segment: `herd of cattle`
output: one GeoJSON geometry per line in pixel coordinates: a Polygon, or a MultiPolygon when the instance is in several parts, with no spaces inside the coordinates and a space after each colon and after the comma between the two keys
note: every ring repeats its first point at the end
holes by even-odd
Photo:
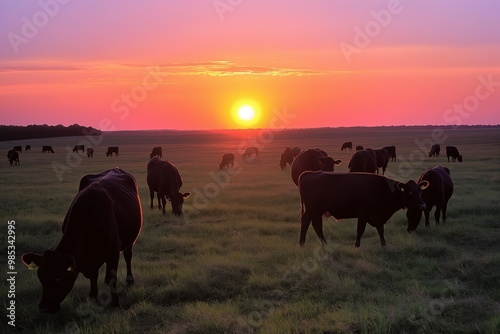
{"type": "MultiPolygon", "coordinates": [[[[287,148],[281,155],[279,166],[284,170],[289,163],[292,182],[299,187],[301,210],[300,246],[304,245],[308,228],[311,223],[321,243],[327,243],[323,231],[323,216],[339,219],[357,218],[357,236],[354,245],[358,248],[367,223],[374,226],[378,232],[381,244],[385,245],[384,226],[394,213],[407,208],[408,232],[416,230],[424,212],[427,227],[431,209],[436,205],[435,220],[438,225],[441,213],[443,222],[446,218],[447,204],[453,193],[453,182],[448,168],[440,166],[430,168],[423,172],[417,181],[400,182],[378,174],[378,167],[384,173],[389,159],[396,159],[396,148],[391,146],[378,150],[359,148],[351,157],[348,173],[334,172],[334,167],[343,161],[334,159],[321,149],[287,148]]],[[[81,179],[78,193],[73,200],[62,224],[63,236],[54,250],[46,250],[43,254],[27,253],[22,256],[23,263],[30,269],[38,269],[38,277],[42,285],[42,298],[38,309],[43,313],[57,313],[60,309],[60,305],[72,288],[79,272],[90,280],[90,298],[96,301],[98,296],[97,283],[99,268],[106,263],[105,283],[109,285],[111,293],[111,306],[119,306],[119,299],[116,290],[116,275],[120,252],[123,252],[127,268],[126,284],[132,284],[134,280],[131,267],[133,248],[142,228],[143,220],[141,203],[136,179],[130,174],[118,168],[113,168],[94,175],[86,175],[81,179]]],[[[179,170],[171,163],[162,159],[162,147],[153,147],[147,167],[147,182],[150,194],[150,207],[154,208],[154,193],[157,193],[158,207],[164,214],[167,199],[171,202],[172,214],[181,216],[183,204],[191,193],[181,193],[182,179],[179,170]]],[[[233,167],[235,154],[225,153],[219,166],[220,170],[233,167]]],[[[252,156],[259,157],[258,147],[248,147],[241,157],[248,159],[252,156]]],[[[462,161],[462,157],[454,147],[448,146],[445,151],[455,160],[462,161]]],[[[439,156],[439,146],[434,146],[428,156],[439,156]]],[[[107,155],[118,154],[118,147],[109,147],[107,155]]],[[[342,144],[342,150],[352,150],[352,142],[342,144]]],[[[84,151],[84,146],[75,146],[75,152],[84,151]]]]}

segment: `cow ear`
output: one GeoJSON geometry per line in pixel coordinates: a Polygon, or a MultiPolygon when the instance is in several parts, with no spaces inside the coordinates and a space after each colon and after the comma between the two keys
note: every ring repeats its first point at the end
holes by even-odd
{"type": "Polygon", "coordinates": [[[419,183],[419,185],[422,190],[426,189],[429,186],[429,182],[427,181],[423,181],[419,183]]]}
{"type": "Polygon", "coordinates": [[[27,253],[22,256],[22,260],[29,270],[34,270],[38,268],[41,262],[41,255],[39,254],[31,253],[27,253]]]}
{"type": "Polygon", "coordinates": [[[189,192],[185,192],[187,193],[183,193],[182,195],[184,199],[186,199],[190,197],[191,193],[189,192]]]}

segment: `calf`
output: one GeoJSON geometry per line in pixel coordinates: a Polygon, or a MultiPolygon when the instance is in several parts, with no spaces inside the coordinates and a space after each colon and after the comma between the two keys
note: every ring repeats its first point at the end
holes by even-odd
{"type": "Polygon", "coordinates": [[[357,227],[356,247],[360,247],[360,241],[367,223],[377,228],[381,245],[387,245],[384,236],[384,225],[396,211],[407,207],[408,231],[412,230],[411,226],[421,217],[421,211],[426,208],[420,192],[428,186],[428,181],[423,181],[419,184],[411,180],[404,183],[378,175],[365,173],[335,173],[318,171],[314,172],[307,171],[301,174],[299,181],[299,190],[301,201],[301,229],[299,242],[302,247],[305,243],[306,233],[311,222],[318,237],[322,243],[327,243],[323,233],[322,221],[322,215],[332,216],[336,219],[358,218],[357,227]]]}
{"type": "MultiPolygon", "coordinates": [[[[418,182],[426,181],[429,182],[429,186],[422,192],[422,198],[426,204],[426,208],[424,211],[426,221],[424,225],[429,226],[429,214],[433,207],[436,206],[435,216],[436,224],[439,224],[440,214],[442,210],[443,218],[443,222],[446,220],[447,204],[453,193],[453,189],[454,187],[449,168],[439,166],[435,166],[424,171],[420,176],[418,182]]],[[[413,229],[417,229],[418,222],[413,228],[413,229]]]]}
{"type": "Polygon", "coordinates": [[[461,154],[460,156],[458,149],[454,146],[446,146],[446,153],[448,161],[448,162],[450,161],[450,157],[452,157],[452,162],[454,162],[457,160],[461,163],[463,159],[461,154]]]}
{"type": "Polygon", "coordinates": [[[119,147],[108,147],[107,149],[106,156],[108,157],[112,157],[114,153],[117,156],[119,156],[119,147]]]}
{"type": "Polygon", "coordinates": [[[106,262],[105,282],[109,285],[111,293],[111,306],[119,306],[119,299],[116,290],[116,280],[120,252],[123,252],[127,268],[127,283],[131,285],[134,280],[131,269],[132,249],[142,227],[142,210],[136,181],[133,176],[118,168],[114,168],[95,175],[86,175],[81,179],[78,193],[71,204],[62,226],[63,235],[59,243],[54,250],[47,250],[43,254],[27,253],[22,256],[22,261],[31,269],[38,269],[38,277],[42,285],[42,297],[39,307],[41,313],[57,313],[60,309],[60,304],[70,292],[79,273],[81,273],[90,280],[90,299],[97,300],[98,294],[97,282],[100,267],[106,262]]]}

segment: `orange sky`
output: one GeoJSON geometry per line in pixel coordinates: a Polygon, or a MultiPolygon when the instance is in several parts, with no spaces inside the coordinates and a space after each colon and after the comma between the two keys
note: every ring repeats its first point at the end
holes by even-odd
{"type": "Polygon", "coordinates": [[[500,124],[500,26],[498,1],[365,1],[353,3],[344,1],[247,1],[192,1],[188,2],[140,1],[78,1],[46,0],[38,2],[3,1],[0,5],[0,113],[0,124],[82,124],[104,129],[200,129],[235,128],[245,126],[231,118],[231,108],[242,99],[250,100],[260,107],[261,119],[251,126],[270,127],[277,111],[290,116],[285,125],[290,128],[330,126],[440,124],[500,124]]]}

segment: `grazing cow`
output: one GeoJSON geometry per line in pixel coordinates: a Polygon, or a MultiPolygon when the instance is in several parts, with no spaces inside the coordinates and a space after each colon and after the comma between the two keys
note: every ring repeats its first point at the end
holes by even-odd
{"type": "Polygon", "coordinates": [[[439,157],[440,151],[440,145],[438,144],[434,144],[433,146],[432,144],[431,150],[429,152],[429,157],[439,157]]]}
{"type": "Polygon", "coordinates": [[[119,156],[119,147],[108,147],[107,149],[106,156],[109,157],[111,156],[112,157],[114,153],[117,156],[119,156]]]}
{"type": "Polygon", "coordinates": [[[356,146],[355,150],[357,151],[364,150],[364,147],[360,145],[359,145],[357,146],[356,146]]]}
{"type": "Polygon", "coordinates": [[[377,174],[379,174],[379,168],[382,168],[382,175],[384,175],[389,161],[390,156],[390,152],[388,150],[384,149],[377,149],[375,151],[377,163],[377,174]]]}
{"type": "Polygon", "coordinates": [[[43,254],[27,253],[22,256],[22,261],[31,269],[38,267],[38,277],[42,285],[42,299],[38,306],[41,313],[53,314],[60,310],[60,304],[70,292],[79,273],[81,273],[90,280],[90,290],[89,297],[97,301],[98,293],[97,282],[100,267],[106,262],[105,282],[109,285],[111,293],[111,306],[119,306],[119,299],[116,289],[117,274],[120,252],[123,252],[127,269],[127,284],[132,284],[134,280],[131,269],[131,261],[134,244],[141,230],[143,222],[141,204],[136,181],[133,176],[118,168],[114,168],[94,175],[86,175],[81,179],[78,193],[72,202],[62,225],[62,238],[54,250],[46,250],[43,254]]]}
{"type": "MultiPolygon", "coordinates": [[[[424,211],[426,221],[424,225],[429,226],[429,214],[433,207],[436,206],[435,216],[436,224],[439,224],[440,213],[442,210],[443,218],[443,223],[446,219],[447,204],[453,193],[453,187],[454,187],[449,168],[439,166],[435,166],[424,171],[420,176],[418,182],[425,181],[429,182],[429,186],[422,192],[422,198],[426,204],[426,208],[424,211]]],[[[412,229],[416,229],[420,219],[419,219],[417,223],[412,229]]]]}
{"type": "Polygon", "coordinates": [[[150,159],[151,159],[156,156],[160,158],[162,158],[162,147],[160,146],[156,147],[155,146],[152,150],[151,154],[150,155],[150,159]]]}
{"type": "Polygon", "coordinates": [[[88,158],[93,158],[94,150],[93,148],[87,148],[87,154],[88,158]]]}
{"type": "Polygon", "coordinates": [[[353,155],[348,165],[349,172],[357,172],[376,173],[377,169],[377,157],[375,151],[369,148],[357,151],[353,155]]]}
{"type": "Polygon", "coordinates": [[[296,156],[300,154],[301,150],[299,147],[295,147],[291,148],[287,147],[283,153],[281,155],[279,164],[281,169],[284,170],[286,169],[286,164],[292,165],[292,163],[296,156]]]}
{"type": "Polygon", "coordinates": [[[452,157],[452,162],[454,162],[457,160],[461,163],[463,159],[461,154],[460,156],[458,149],[454,146],[446,146],[446,153],[448,161],[448,162],[450,161],[450,157],[452,157]]]}
{"type": "Polygon", "coordinates": [[[389,154],[390,161],[396,161],[396,147],[394,146],[387,146],[385,147],[382,148],[386,150],[390,153],[389,154]]]}
{"type": "Polygon", "coordinates": [[[258,147],[250,147],[246,148],[242,156],[243,158],[247,158],[247,160],[250,160],[250,157],[253,155],[255,155],[255,157],[259,157],[259,151],[258,147]]]}
{"type": "Polygon", "coordinates": [[[73,149],[73,153],[78,153],[79,150],[83,151],[82,152],[83,154],[85,150],[84,149],[84,145],[75,145],[73,149]]]}
{"type": "Polygon", "coordinates": [[[14,165],[12,164],[18,165],[20,164],[19,157],[19,153],[15,150],[9,150],[7,156],[8,159],[10,163],[10,165],[14,165]]]}
{"type": "Polygon", "coordinates": [[[419,184],[412,180],[404,183],[378,175],[363,173],[335,173],[318,171],[313,173],[308,171],[301,174],[299,181],[299,189],[301,201],[301,229],[299,242],[302,247],[305,242],[307,230],[311,222],[318,237],[322,243],[327,243],[323,233],[322,220],[322,215],[332,216],[336,219],[358,218],[357,227],[356,247],[360,247],[360,240],[368,223],[377,229],[382,246],[386,244],[384,237],[384,225],[396,211],[407,207],[408,231],[412,231],[410,227],[421,215],[421,211],[426,208],[421,196],[421,190],[428,186],[428,182],[424,181],[419,184]]]}
{"type": "Polygon", "coordinates": [[[22,152],[22,146],[14,146],[13,149],[15,151],[22,152]]]}
{"type": "Polygon", "coordinates": [[[347,142],[343,143],[341,147],[341,151],[348,150],[346,149],[352,150],[352,142],[347,142]]]}
{"type": "Polygon", "coordinates": [[[31,151],[31,145],[26,145],[25,147],[25,151],[31,151]]]}
{"type": "Polygon", "coordinates": [[[42,153],[55,153],[51,146],[42,146],[42,153]]]}
{"type": "Polygon", "coordinates": [[[157,192],[158,202],[158,206],[165,215],[166,198],[171,202],[173,214],[178,216],[182,215],[182,207],[185,199],[189,197],[191,193],[181,193],[180,189],[182,185],[182,178],[177,168],[172,164],[157,157],[153,157],[149,162],[147,166],[147,183],[149,188],[151,203],[150,207],[153,208],[154,192],[157,192]]]}
{"type": "Polygon", "coordinates": [[[221,170],[225,168],[232,167],[234,164],[235,155],[231,153],[226,153],[224,154],[223,154],[221,163],[219,165],[219,169],[221,170]]]}
{"type": "Polygon", "coordinates": [[[291,178],[295,185],[298,185],[298,180],[301,173],[305,171],[334,171],[334,166],[342,163],[342,160],[335,160],[331,157],[328,156],[326,152],[318,148],[314,149],[307,149],[301,152],[293,161],[291,167],[291,178]]]}

